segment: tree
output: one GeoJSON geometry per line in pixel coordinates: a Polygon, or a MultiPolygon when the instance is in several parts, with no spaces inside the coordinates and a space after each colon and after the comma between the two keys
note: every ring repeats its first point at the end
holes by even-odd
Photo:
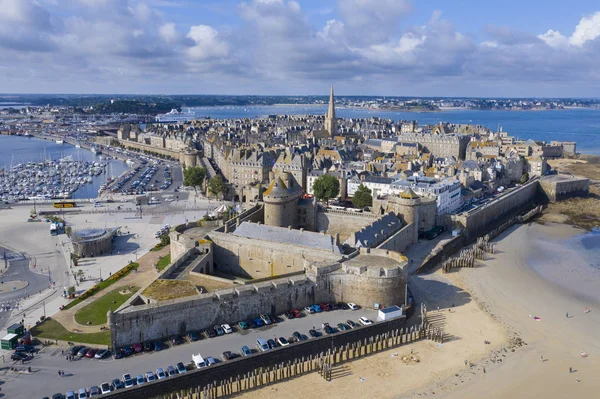
{"type": "Polygon", "coordinates": [[[208,189],[213,195],[217,196],[224,193],[226,189],[226,185],[221,175],[216,175],[209,180],[208,189]]]}
{"type": "Polygon", "coordinates": [[[186,167],[183,171],[184,176],[184,180],[183,184],[186,186],[192,186],[197,194],[197,187],[202,185],[207,173],[206,169],[202,167],[186,167]]]}
{"type": "Polygon", "coordinates": [[[313,191],[318,200],[326,202],[330,199],[335,198],[339,195],[340,187],[339,181],[334,175],[324,174],[316,179],[313,184],[313,191]]]}
{"type": "Polygon", "coordinates": [[[371,190],[362,184],[360,184],[355,193],[352,199],[352,202],[355,208],[364,208],[372,205],[372,199],[371,190]]]}

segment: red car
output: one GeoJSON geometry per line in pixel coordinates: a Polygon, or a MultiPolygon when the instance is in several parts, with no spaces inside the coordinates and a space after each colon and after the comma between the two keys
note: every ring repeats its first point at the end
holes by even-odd
{"type": "Polygon", "coordinates": [[[139,343],[137,343],[133,345],[133,349],[135,353],[139,353],[143,351],[143,346],[139,343]]]}
{"type": "Polygon", "coordinates": [[[321,307],[322,311],[330,311],[330,308],[329,304],[325,303],[321,303],[319,306],[321,307]]]}
{"type": "Polygon", "coordinates": [[[301,318],[303,316],[301,312],[300,314],[300,311],[294,309],[294,310],[291,311],[294,315],[295,318],[301,318]]]}
{"type": "Polygon", "coordinates": [[[97,349],[90,349],[86,352],[85,357],[90,358],[94,358],[95,355],[97,351],[97,349]]]}

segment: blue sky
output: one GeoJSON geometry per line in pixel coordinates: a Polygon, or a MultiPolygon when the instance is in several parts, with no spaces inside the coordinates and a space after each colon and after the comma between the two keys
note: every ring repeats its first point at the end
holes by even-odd
{"type": "Polygon", "coordinates": [[[322,94],[332,82],[340,94],[439,96],[598,96],[600,83],[600,3],[587,0],[567,1],[511,0],[498,1],[384,0],[0,0],[0,93],[174,93],[199,94],[322,94]]]}

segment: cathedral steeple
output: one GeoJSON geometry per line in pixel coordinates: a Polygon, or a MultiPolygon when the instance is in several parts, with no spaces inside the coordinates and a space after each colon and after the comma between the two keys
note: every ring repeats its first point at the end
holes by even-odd
{"type": "Polygon", "coordinates": [[[337,121],[335,113],[335,107],[334,92],[333,85],[331,85],[329,103],[328,109],[327,113],[325,117],[325,130],[327,130],[330,136],[334,136],[338,133],[337,130],[337,121]]]}

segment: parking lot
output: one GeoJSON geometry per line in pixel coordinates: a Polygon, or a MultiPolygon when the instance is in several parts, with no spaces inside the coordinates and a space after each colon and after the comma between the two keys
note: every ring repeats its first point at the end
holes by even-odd
{"type": "Polygon", "coordinates": [[[2,387],[6,397],[16,398],[23,397],[31,398],[49,396],[58,392],[64,393],[69,390],[88,389],[92,386],[111,381],[115,378],[120,378],[127,372],[135,378],[138,374],[144,374],[149,371],[155,372],[159,368],[167,369],[168,366],[182,362],[188,365],[192,362],[192,355],[200,353],[204,358],[211,357],[218,361],[222,361],[223,352],[228,351],[239,354],[242,346],[248,346],[254,353],[258,353],[257,338],[266,340],[280,337],[291,338],[296,331],[310,339],[309,330],[315,327],[318,333],[324,333],[322,325],[327,322],[333,327],[349,319],[358,324],[359,318],[363,316],[375,321],[378,311],[365,309],[353,310],[336,310],[306,315],[302,317],[289,320],[281,316],[281,322],[258,328],[240,331],[237,327],[235,332],[214,338],[206,338],[193,342],[186,338],[186,343],[156,352],[141,353],[117,360],[110,358],[102,360],[83,358],[73,361],[67,361],[61,351],[65,351],[69,348],[52,346],[44,348],[23,366],[32,366],[33,374],[24,374],[6,373],[6,382],[2,387]],[[58,370],[64,370],[64,377],[58,377],[58,370]]]}

